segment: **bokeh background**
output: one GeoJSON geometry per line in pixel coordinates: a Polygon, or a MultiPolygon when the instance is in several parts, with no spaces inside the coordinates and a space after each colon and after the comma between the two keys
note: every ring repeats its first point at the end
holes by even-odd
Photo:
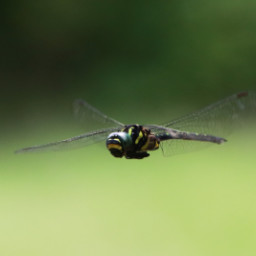
{"type": "Polygon", "coordinates": [[[256,2],[223,0],[209,1],[112,1],[95,0],[77,1],[27,1],[5,2],[2,7],[0,54],[0,89],[1,140],[0,150],[0,255],[113,255],[197,255],[255,255],[256,221],[255,126],[234,133],[224,147],[214,146],[203,151],[166,158],[160,152],[153,152],[150,158],[139,161],[113,158],[106,150],[104,144],[94,145],[83,149],[65,152],[48,152],[40,154],[14,155],[14,150],[22,147],[58,140],[80,134],[87,130],[72,116],[72,101],[77,98],[84,98],[99,109],[124,123],[161,123],[183,115],[236,92],[256,88],[256,2]]]}

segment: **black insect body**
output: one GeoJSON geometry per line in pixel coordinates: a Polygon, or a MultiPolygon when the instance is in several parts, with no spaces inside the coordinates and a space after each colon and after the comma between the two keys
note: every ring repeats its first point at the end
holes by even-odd
{"type": "Polygon", "coordinates": [[[160,139],[153,134],[152,134],[150,130],[140,125],[128,125],[119,132],[114,132],[109,135],[106,141],[107,147],[113,156],[117,157],[121,157],[125,156],[128,159],[136,158],[137,159],[141,159],[150,155],[146,152],[150,150],[155,150],[159,148],[160,139]]]}

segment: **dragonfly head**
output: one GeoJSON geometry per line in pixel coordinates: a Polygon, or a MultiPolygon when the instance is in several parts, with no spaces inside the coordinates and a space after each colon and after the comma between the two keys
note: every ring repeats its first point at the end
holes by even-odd
{"type": "Polygon", "coordinates": [[[116,157],[123,157],[125,152],[132,144],[132,139],[130,135],[128,133],[124,132],[112,132],[108,137],[106,141],[106,145],[111,154],[116,157]]]}

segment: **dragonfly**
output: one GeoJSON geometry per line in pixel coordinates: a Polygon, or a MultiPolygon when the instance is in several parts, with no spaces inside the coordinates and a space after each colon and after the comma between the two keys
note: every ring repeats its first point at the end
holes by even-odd
{"type": "Polygon", "coordinates": [[[199,147],[212,144],[222,144],[227,141],[226,136],[230,133],[237,123],[241,122],[246,115],[256,112],[256,92],[240,92],[210,105],[200,110],[180,118],[161,125],[155,124],[144,124],[146,125],[132,124],[126,125],[108,116],[84,100],[77,100],[74,105],[76,113],[86,113],[103,124],[104,128],[59,141],[46,144],[28,147],[17,150],[16,153],[21,153],[34,152],[48,150],[57,150],[74,148],[87,146],[96,142],[105,141],[107,149],[114,157],[130,159],[142,159],[149,156],[149,151],[153,151],[161,148],[164,155],[169,156],[174,154],[187,152],[199,147]],[[112,127],[106,127],[107,125],[112,127]]]}

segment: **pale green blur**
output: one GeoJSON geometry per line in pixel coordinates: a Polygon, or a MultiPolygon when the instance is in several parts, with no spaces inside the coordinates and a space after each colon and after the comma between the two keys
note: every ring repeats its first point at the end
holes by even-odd
{"type": "MultiPolygon", "coordinates": [[[[36,154],[15,155],[11,152],[19,146],[26,146],[37,142],[27,141],[21,138],[9,145],[5,143],[1,145],[0,214],[0,255],[38,256],[49,255],[109,255],[113,256],[146,255],[187,255],[191,256],[240,255],[252,255],[256,250],[255,240],[256,234],[256,171],[255,146],[256,140],[253,130],[245,129],[246,133],[237,132],[229,138],[229,142],[223,145],[215,145],[205,150],[167,158],[163,157],[160,150],[152,153],[148,159],[138,160],[117,159],[111,156],[103,143],[82,149],[65,152],[51,152],[36,154]]],[[[41,142],[47,142],[47,137],[57,136],[59,138],[67,134],[53,134],[47,133],[40,137],[41,142]]],[[[41,135],[35,133],[33,140],[41,135]]]]}

